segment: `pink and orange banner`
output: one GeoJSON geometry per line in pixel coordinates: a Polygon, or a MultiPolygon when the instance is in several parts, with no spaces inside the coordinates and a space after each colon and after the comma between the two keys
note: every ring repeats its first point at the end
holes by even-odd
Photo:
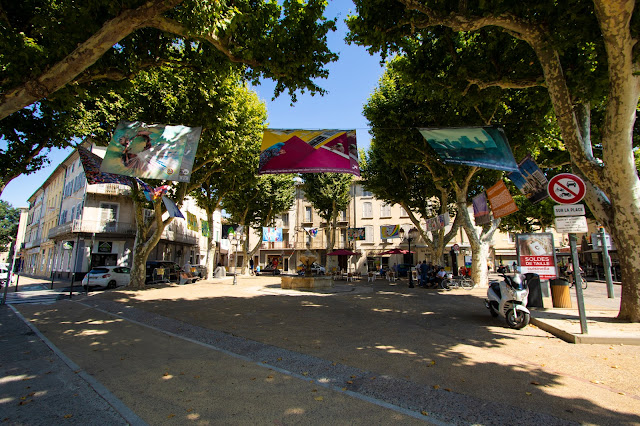
{"type": "Polygon", "coordinates": [[[356,136],[356,130],[333,130],[329,129],[313,130],[291,129],[268,129],[264,132],[261,150],[258,174],[299,173],[321,173],[326,172],[349,173],[360,177],[356,136]]]}

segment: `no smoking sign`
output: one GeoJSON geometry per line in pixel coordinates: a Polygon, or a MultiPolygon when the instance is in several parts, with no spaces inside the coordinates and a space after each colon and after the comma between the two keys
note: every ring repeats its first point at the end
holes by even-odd
{"type": "Polygon", "coordinates": [[[550,178],[547,189],[549,195],[555,202],[563,204],[573,204],[578,202],[583,199],[586,189],[584,182],[582,179],[575,175],[567,173],[562,173],[550,178]]]}

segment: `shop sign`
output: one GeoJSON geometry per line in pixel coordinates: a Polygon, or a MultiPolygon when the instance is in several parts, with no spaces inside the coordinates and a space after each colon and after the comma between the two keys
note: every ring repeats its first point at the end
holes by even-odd
{"type": "Polygon", "coordinates": [[[111,253],[112,251],[112,242],[107,242],[101,241],[99,242],[98,243],[98,253],[111,253]]]}

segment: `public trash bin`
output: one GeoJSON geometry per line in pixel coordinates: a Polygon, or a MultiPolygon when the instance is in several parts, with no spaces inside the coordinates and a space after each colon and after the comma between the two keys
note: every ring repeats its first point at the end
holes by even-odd
{"type": "Polygon", "coordinates": [[[538,274],[532,273],[525,273],[524,276],[529,289],[528,301],[527,302],[527,307],[536,307],[543,308],[543,301],[541,285],[540,278],[538,274]]]}
{"type": "Polygon", "coordinates": [[[551,293],[552,299],[552,303],[554,308],[572,308],[570,293],[570,285],[568,281],[564,279],[555,279],[550,281],[551,293]]]}

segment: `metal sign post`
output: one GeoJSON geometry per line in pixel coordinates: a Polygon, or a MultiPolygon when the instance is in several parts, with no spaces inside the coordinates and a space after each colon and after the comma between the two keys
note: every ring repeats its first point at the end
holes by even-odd
{"type": "Polygon", "coordinates": [[[554,206],[556,232],[567,232],[569,236],[570,247],[572,259],[574,284],[576,291],[577,300],[582,334],[588,334],[587,322],[586,317],[582,287],[582,280],[578,256],[576,232],[588,232],[586,220],[584,216],[584,206],[575,204],[582,200],[586,192],[586,187],[583,180],[578,176],[568,173],[561,173],[550,179],[548,185],[547,190],[551,199],[564,206],[554,206]]]}
{"type": "Polygon", "coordinates": [[[605,278],[607,289],[608,298],[614,298],[614,292],[612,276],[611,271],[611,261],[609,253],[609,249],[607,245],[605,232],[604,227],[600,227],[599,231],[601,240],[601,245],[603,257],[604,266],[605,278]]]}
{"type": "Polygon", "coordinates": [[[587,325],[585,309],[583,295],[581,281],[580,267],[578,259],[576,234],[570,232],[569,239],[573,265],[574,285],[576,289],[577,300],[579,313],[581,330],[582,334],[588,334],[588,330],[587,325]]]}

